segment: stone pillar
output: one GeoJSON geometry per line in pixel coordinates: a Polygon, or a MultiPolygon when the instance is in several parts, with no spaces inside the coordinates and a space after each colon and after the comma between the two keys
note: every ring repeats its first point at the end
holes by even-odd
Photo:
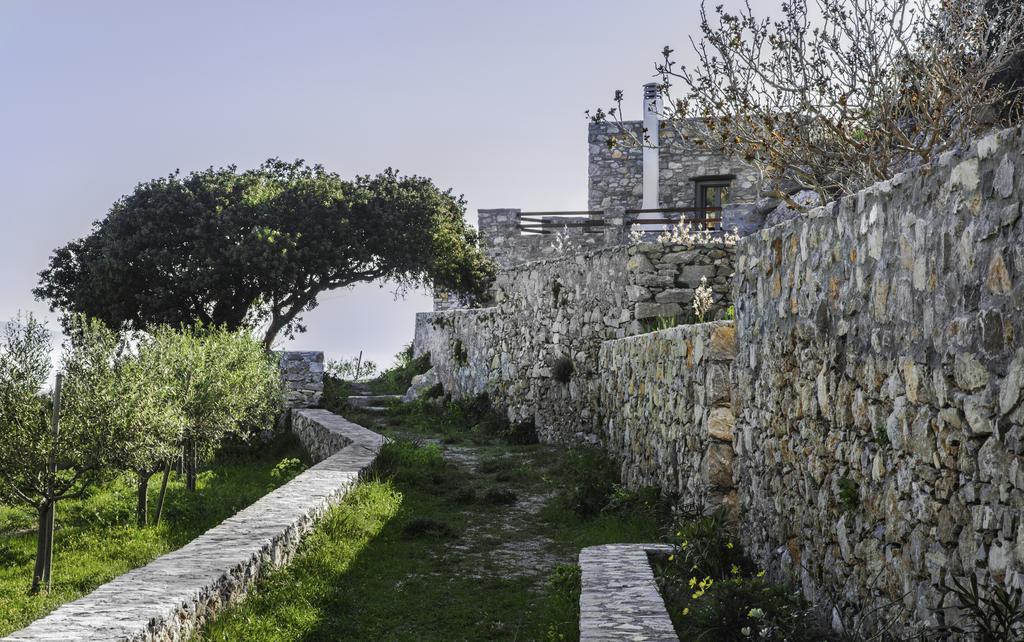
{"type": "Polygon", "coordinates": [[[621,206],[612,206],[604,210],[604,219],[605,223],[604,230],[604,242],[605,246],[612,246],[624,244],[628,241],[628,229],[626,225],[626,219],[625,208],[621,206]]]}
{"type": "Polygon", "coordinates": [[[315,407],[319,404],[323,391],[324,353],[313,351],[283,351],[278,353],[280,358],[279,362],[285,398],[286,409],[315,407]]]}

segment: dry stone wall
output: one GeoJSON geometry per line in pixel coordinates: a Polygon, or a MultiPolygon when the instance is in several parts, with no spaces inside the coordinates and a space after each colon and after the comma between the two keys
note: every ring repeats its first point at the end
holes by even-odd
{"type": "Polygon", "coordinates": [[[443,388],[455,397],[471,397],[485,392],[516,421],[534,421],[543,440],[599,443],[603,438],[603,425],[599,416],[602,368],[599,357],[601,342],[642,332],[661,317],[686,316],[692,307],[693,292],[706,275],[716,301],[708,318],[723,316],[729,304],[734,248],[721,244],[681,245],[651,243],[607,248],[562,258],[529,263],[500,272],[495,285],[495,307],[473,310],[458,310],[418,315],[415,348],[417,355],[428,351],[443,388]],[[552,366],[558,359],[569,359],[573,370],[569,382],[560,382],[552,375],[552,366]]]}
{"type": "Polygon", "coordinates": [[[311,351],[287,351],[278,353],[282,380],[285,396],[286,408],[306,408],[318,406],[323,390],[324,356],[323,352],[311,351]]]}
{"type": "Polygon", "coordinates": [[[1020,130],[1008,130],[981,140],[964,156],[950,156],[743,240],[738,251],[735,291],[739,351],[734,370],[738,408],[735,463],[743,543],[761,563],[798,581],[810,599],[838,597],[839,607],[852,617],[893,598],[906,606],[905,621],[939,623],[957,618],[953,597],[945,591],[952,578],[976,575],[982,585],[1024,586],[1024,278],[1024,229],[1020,200],[1024,190],[1024,144],[1020,130]]]}
{"type": "Polygon", "coordinates": [[[720,507],[735,508],[736,500],[732,468],[735,415],[729,369],[736,354],[735,326],[730,320],[678,327],[603,343],[600,350],[601,384],[600,406],[605,418],[606,431],[605,448],[621,466],[621,480],[631,488],[652,486],[708,511],[720,507]]]}

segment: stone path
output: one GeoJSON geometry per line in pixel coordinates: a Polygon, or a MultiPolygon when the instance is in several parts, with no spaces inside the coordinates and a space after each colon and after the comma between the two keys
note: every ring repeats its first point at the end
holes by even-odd
{"type": "Polygon", "coordinates": [[[293,412],[293,428],[315,460],[322,461],[185,546],[117,578],[84,597],[64,605],[28,627],[2,639],[10,642],[82,640],[97,641],[184,641],[211,616],[242,596],[267,570],[288,561],[301,541],[327,509],[342,499],[375,458],[384,437],[324,410],[297,410],[293,412]]]}
{"type": "Polygon", "coordinates": [[[374,394],[365,384],[359,383],[352,383],[350,388],[351,394],[347,398],[347,402],[351,407],[375,413],[383,413],[387,411],[389,404],[398,402],[402,400],[402,395],[396,394],[374,394]]]}

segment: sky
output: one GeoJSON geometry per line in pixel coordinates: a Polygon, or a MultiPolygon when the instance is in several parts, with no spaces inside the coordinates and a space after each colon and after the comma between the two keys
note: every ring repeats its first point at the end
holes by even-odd
{"type": "MultiPolygon", "coordinates": [[[[640,86],[653,80],[653,65],[666,43],[682,53],[697,30],[697,4],[691,0],[622,2],[599,0],[436,1],[180,0],[159,3],[134,0],[0,0],[0,231],[0,321],[26,310],[57,320],[30,292],[54,249],[89,232],[92,222],[103,217],[112,203],[139,183],[168,173],[234,164],[247,169],[270,157],[318,162],[345,177],[394,169],[424,176],[467,197],[471,224],[477,209],[515,207],[527,210],[584,210],[587,200],[587,109],[608,105],[614,89],[626,89],[626,118],[641,117],[640,86]]],[[[386,366],[413,336],[415,312],[431,309],[430,296],[419,291],[397,300],[391,286],[371,284],[322,294],[319,308],[305,315],[306,333],[279,345],[283,349],[323,350],[329,359],[360,353],[386,366]]]]}

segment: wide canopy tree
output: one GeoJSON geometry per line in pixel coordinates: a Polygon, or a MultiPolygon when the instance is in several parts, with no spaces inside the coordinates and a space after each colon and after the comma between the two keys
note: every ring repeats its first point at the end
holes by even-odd
{"type": "Polygon", "coordinates": [[[183,176],[178,172],[138,185],[134,192],[116,201],[105,218],[94,223],[91,234],[55,250],[34,294],[65,314],[84,313],[119,329],[141,329],[155,325],[182,326],[197,322],[234,328],[265,326],[264,343],[269,349],[278,335],[302,331],[301,314],[316,307],[319,293],[368,281],[391,281],[401,290],[422,284],[455,292],[473,300],[485,296],[494,272],[493,264],[478,250],[476,232],[464,221],[465,201],[420,176],[401,176],[393,170],[347,181],[317,165],[271,159],[254,169],[240,172],[235,166],[208,169],[183,176]]]}

